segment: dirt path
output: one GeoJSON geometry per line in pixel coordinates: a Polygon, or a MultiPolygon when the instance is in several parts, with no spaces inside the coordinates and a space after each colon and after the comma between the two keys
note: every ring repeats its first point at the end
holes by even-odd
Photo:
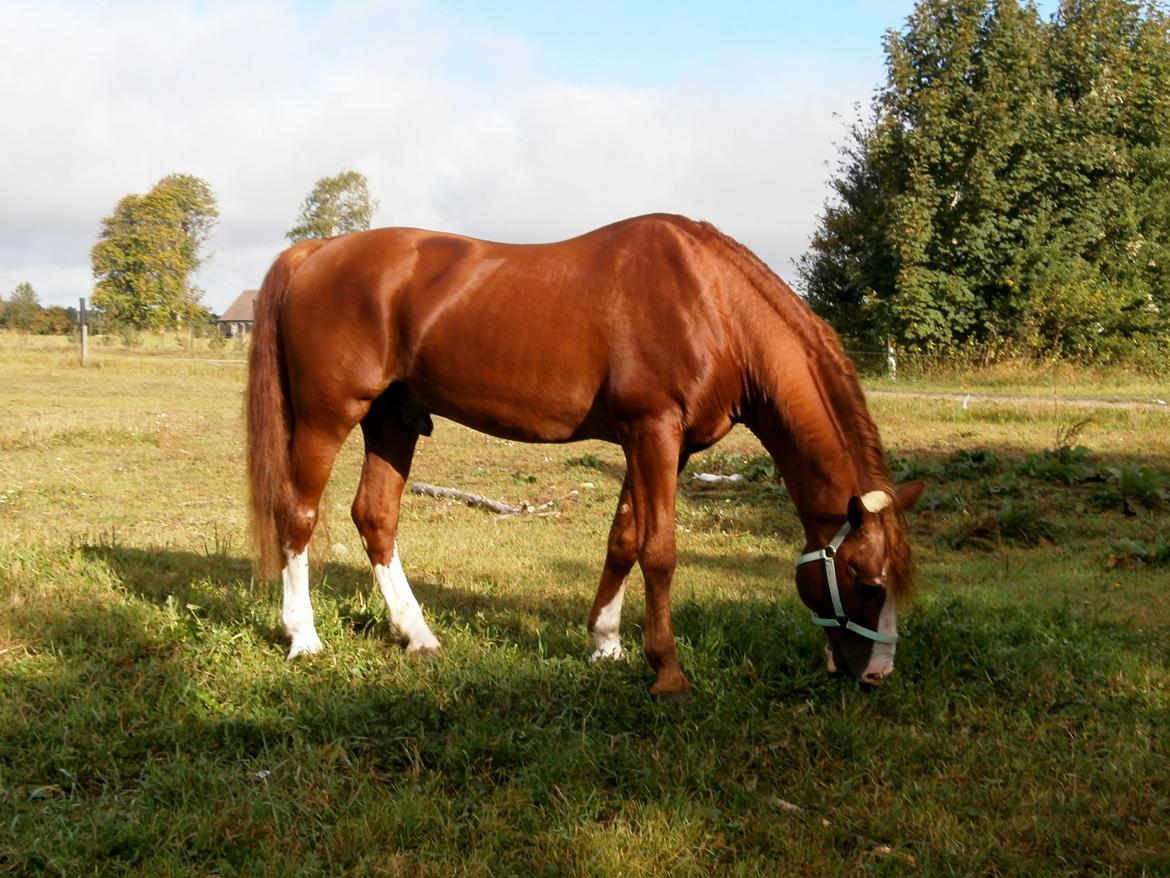
{"type": "Polygon", "coordinates": [[[892,398],[901,397],[959,402],[966,406],[982,403],[1029,405],[1037,407],[1057,405],[1076,408],[1117,408],[1139,410],[1156,410],[1170,413],[1170,405],[1162,399],[1141,400],[1131,399],[1113,399],[1082,397],[1060,397],[1019,394],[993,394],[935,391],[870,389],[865,392],[868,397],[879,398],[885,397],[892,398]]]}

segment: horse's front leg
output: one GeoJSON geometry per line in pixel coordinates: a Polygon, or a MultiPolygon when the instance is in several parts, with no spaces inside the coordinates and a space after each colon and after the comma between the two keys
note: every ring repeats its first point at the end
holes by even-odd
{"type": "Polygon", "coordinates": [[[628,464],[627,477],[636,514],[635,523],[638,562],[642,568],[646,592],[646,615],[644,633],[644,647],[646,658],[657,676],[650,692],[659,695],[676,695],[692,689],[679,664],[671,620],[669,599],[671,584],[676,564],[675,533],[675,503],[681,443],[681,429],[675,421],[656,420],[634,424],[622,441],[628,464]]]}
{"type": "Polygon", "coordinates": [[[596,647],[591,659],[595,662],[606,658],[619,659],[623,655],[620,642],[620,625],[626,579],[637,557],[637,533],[628,476],[624,481],[609,534],[606,557],[597,592],[589,617],[588,626],[596,647]]]}

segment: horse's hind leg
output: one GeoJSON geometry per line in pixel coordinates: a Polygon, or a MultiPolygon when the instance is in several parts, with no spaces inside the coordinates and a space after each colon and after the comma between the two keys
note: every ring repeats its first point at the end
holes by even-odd
{"type": "Polygon", "coordinates": [[[352,516],[362,538],[377,582],[386,603],[391,626],[406,643],[407,652],[418,655],[429,655],[438,651],[440,644],[424,620],[421,609],[410,587],[397,552],[396,537],[401,499],[419,433],[404,423],[398,410],[379,399],[361,423],[366,449],[360,485],[352,507],[352,516]]]}
{"type": "Polygon", "coordinates": [[[286,515],[279,524],[281,543],[284,549],[282,624],[291,641],[288,659],[321,651],[322,645],[317,634],[309,594],[308,544],[318,518],[319,502],[338,450],[349,430],[344,428],[330,429],[314,428],[301,424],[295,429],[292,441],[292,477],[290,502],[286,515]]]}
{"type": "Polygon", "coordinates": [[[606,558],[596,596],[589,617],[588,626],[596,648],[590,660],[622,657],[619,631],[626,579],[637,557],[637,534],[628,475],[623,483],[617,507],[609,533],[606,558]]]}

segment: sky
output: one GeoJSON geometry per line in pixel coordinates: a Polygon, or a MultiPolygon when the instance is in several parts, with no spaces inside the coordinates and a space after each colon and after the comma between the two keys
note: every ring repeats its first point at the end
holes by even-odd
{"type": "Polygon", "coordinates": [[[206,307],[221,313],[242,289],[257,287],[316,180],[350,168],[365,174],[378,205],[373,225],[434,228],[506,242],[556,241],[628,216],[663,210],[710,221],[751,248],[789,281],[814,229],[847,126],[883,79],[882,34],[903,24],[913,0],[822,0],[818,2],[635,2],[473,2],[469,0],[261,0],[103,3],[2,0],[5,22],[0,34],[0,294],[7,298],[18,283],[31,282],[44,305],[74,305],[93,288],[89,254],[105,218],[125,194],[145,192],[168,173],[189,173],[207,180],[218,199],[220,220],[197,278],[206,307]]]}

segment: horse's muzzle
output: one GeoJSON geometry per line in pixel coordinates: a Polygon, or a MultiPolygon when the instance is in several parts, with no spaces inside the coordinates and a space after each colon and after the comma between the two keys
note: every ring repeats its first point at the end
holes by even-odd
{"type": "Polygon", "coordinates": [[[869,669],[860,677],[861,682],[870,686],[878,686],[893,672],[893,665],[891,664],[877,668],[869,669]]]}

